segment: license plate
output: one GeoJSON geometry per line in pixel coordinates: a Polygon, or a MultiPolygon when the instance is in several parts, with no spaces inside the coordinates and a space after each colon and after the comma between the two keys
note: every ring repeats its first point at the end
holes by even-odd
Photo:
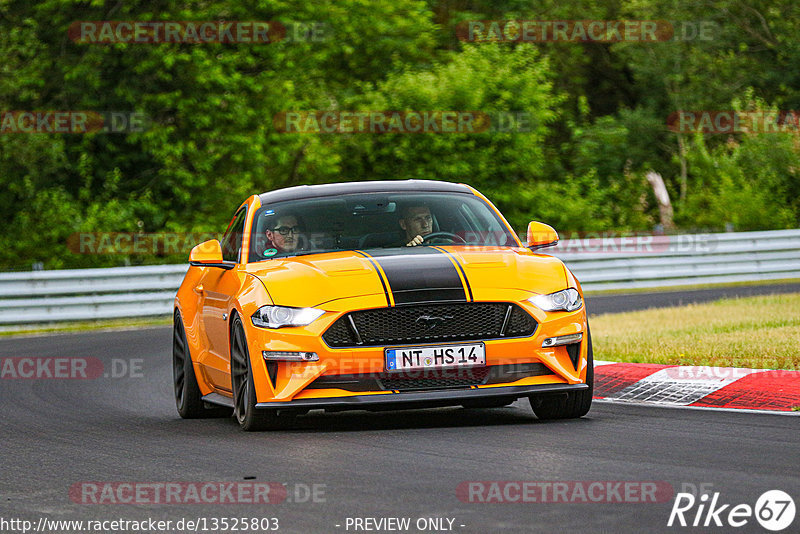
{"type": "Polygon", "coordinates": [[[398,348],[389,348],[385,349],[386,363],[386,370],[391,371],[429,369],[439,369],[482,366],[486,365],[485,350],[483,343],[475,344],[453,345],[418,346],[398,348]]]}

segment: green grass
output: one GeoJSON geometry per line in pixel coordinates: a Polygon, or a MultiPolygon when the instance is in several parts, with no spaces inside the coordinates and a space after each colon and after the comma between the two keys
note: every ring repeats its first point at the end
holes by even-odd
{"type": "Polygon", "coordinates": [[[800,369],[800,293],[719,300],[715,302],[633,312],[597,315],[591,319],[595,359],[614,361],[688,365],[697,365],[796,370],[800,369]]]}
{"type": "Polygon", "coordinates": [[[102,330],[120,330],[156,326],[166,326],[172,324],[172,319],[171,317],[159,318],[122,319],[55,323],[38,325],[8,326],[0,328],[0,337],[6,337],[24,335],[33,335],[55,333],[63,333],[102,330]]]}
{"type": "Polygon", "coordinates": [[[595,295],[599,296],[610,295],[660,292],[658,293],[692,290],[712,289],[719,288],[753,286],[765,286],[783,284],[793,284],[800,283],[800,279],[795,278],[784,279],[768,280],[756,282],[749,281],[745,282],[724,282],[712,284],[705,283],[701,284],[682,285],[662,287],[627,289],[591,290],[587,290],[583,293],[590,296],[595,295]]]}

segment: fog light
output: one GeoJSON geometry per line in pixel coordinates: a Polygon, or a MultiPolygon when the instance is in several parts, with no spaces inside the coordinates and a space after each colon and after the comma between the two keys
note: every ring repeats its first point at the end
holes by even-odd
{"type": "Polygon", "coordinates": [[[262,354],[265,360],[272,361],[284,361],[305,362],[318,361],[319,359],[318,355],[313,352],[303,352],[281,351],[262,351],[262,354]]]}
{"type": "Polygon", "coordinates": [[[542,347],[550,347],[569,344],[580,342],[582,339],[582,333],[575,333],[577,334],[572,334],[548,338],[545,339],[542,344],[542,347]]]}

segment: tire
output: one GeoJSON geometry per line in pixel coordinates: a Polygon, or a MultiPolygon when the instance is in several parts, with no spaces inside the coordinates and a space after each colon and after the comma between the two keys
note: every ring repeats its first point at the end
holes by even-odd
{"type": "Polygon", "coordinates": [[[232,411],[228,408],[214,406],[210,407],[204,402],[196,379],[184,328],[180,314],[176,309],[173,319],[173,382],[176,407],[180,416],[186,419],[224,417],[230,417],[232,411]]]}
{"type": "Polygon", "coordinates": [[[586,382],[589,388],[585,390],[570,392],[555,396],[530,396],[529,401],[534,413],[540,419],[546,420],[551,419],[565,419],[578,418],[587,414],[591,406],[593,393],[593,380],[594,376],[593,363],[593,355],[591,334],[587,323],[587,371],[586,382]]]}
{"type": "Polygon", "coordinates": [[[230,352],[231,358],[231,382],[234,401],[234,415],[242,430],[247,431],[258,431],[278,428],[283,420],[278,418],[277,410],[256,409],[256,397],[251,364],[243,326],[239,314],[234,314],[231,324],[230,352]]]}

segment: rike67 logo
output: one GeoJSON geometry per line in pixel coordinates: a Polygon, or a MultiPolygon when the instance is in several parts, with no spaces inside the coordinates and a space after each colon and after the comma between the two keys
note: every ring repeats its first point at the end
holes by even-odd
{"type": "Polygon", "coordinates": [[[730,505],[720,502],[720,492],[715,492],[710,496],[706,493],[697,498],[691,493],[677,493],[667,525],[672,526],[711,527],[715,526],[720,527],[726,526],[737,528],[747,525],[755,517],[756,521],[765,529],[776,532],[784,530],[792,524],[795,518],[796,510],[794,500],[786,492],[779,490],[771,490],[762,494],[757,500],[754,507],[747,504],[730,505]]]}

